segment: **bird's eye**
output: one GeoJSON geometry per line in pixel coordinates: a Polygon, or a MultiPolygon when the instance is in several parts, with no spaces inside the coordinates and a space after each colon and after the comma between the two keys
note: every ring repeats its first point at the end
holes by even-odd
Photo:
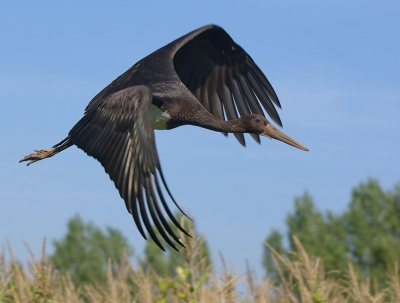
{"type": "Polygon", "coordinates": [[[258,123],[262,122],[261,121],[261,119],[259,118],[255,118],[255,121],[258,123]]]}

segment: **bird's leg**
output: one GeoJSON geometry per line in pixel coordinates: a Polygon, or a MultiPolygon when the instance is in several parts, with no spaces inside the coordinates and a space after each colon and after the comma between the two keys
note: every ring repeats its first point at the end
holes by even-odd
{"type": "Polygon", "coordinates": [[[33,150],[36,152],[30,154],[26,156],[18,162],[31,161],[27,163],[27,166],[40,160],[51,157],[73,145],[71,142],[69,135],[68,137],[52,147],[51,149],[39,150],[33,150]]]}
{"type": "Polygon", "coordinates": [[[60,151],[55,148],[51,148],[53,149],[37,150],[35,150],[35,153],[32,153],[26,156],[18,162],[20,162],[20,163],[24,161],[31,161],[27,163],[27,166],[40,160],[53,156],[59,152],[60,151]]]}

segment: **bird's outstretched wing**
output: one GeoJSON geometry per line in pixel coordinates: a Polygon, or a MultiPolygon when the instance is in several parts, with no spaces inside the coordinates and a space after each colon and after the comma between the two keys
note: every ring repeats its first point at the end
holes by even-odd
{"type": "Polygon", "coordinates": [[[114,182],[129,211],[132,215],[141,235],[146,238],[141,222],[142,221],[150,235],[158,246],[163,249],[151,226],[149,214],[154,224],[166,242],[172,247],[177,250],[170,236],[178,243],[183,246],[168,224],[159,203],[163,205],[165,211],[177,227],[183,232],[187,234],[176,220],[167,205],[162,191],[166,191],[173,201],[176,204],[165,182],[161,169],[155,143],[155,137],[151,122],[152,91],[148,86],[140,85],[127,88],[109,95],[102,100],[96,108],[92,108],[86,112],[84,117],[76,124],[69,134],[71,142],[99,161],[114,182]]]}
{"type": "MultiPolygon", "coordinates": [[[[205,28],[199,29],[175,41],[182,46],[176,52],[173,59],[174,68],[180,79],[196,97],[204,107],[217,117],[221,119],[236,119],[241,116],[252,114],[260,114],[264,115],[262,106],[273,121],[282,126],[282,124],[274,105],[281,106],[276,94],[268,80],[249,55],[238,45],[232,39],[222,28],[212,25],[205,28]]],[[[241,144],[245,146],[244,134],[234,134],[241,144]]],[[[253,138],[260,143],[258,135],[252,134],[253,138]]]]}

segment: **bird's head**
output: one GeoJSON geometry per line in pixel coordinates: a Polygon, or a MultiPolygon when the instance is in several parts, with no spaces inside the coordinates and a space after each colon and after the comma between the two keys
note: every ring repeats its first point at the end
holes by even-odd
{"type": "Polygon", "coordinates": [[[307,151],[309,150],[301,144],[288,136],[273,126],[266,118],[261,115],[257,114],[251,114],[241,118],[242,122],[249,133],[254,133],[281,141],[287,144],[302,150],[307,151]]]}

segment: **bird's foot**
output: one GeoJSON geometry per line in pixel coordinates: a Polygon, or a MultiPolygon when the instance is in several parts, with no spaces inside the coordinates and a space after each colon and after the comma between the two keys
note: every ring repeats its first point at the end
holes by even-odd
{"type": "Polygon", "coordinates": [[[18,162],[30,161],[27,164],[27,166],[38,161],[52,156],[57,153],[55,149],[47,149],[43,150],[35,150],[35,153],[30,154],[26,156],[18,162]]]}

